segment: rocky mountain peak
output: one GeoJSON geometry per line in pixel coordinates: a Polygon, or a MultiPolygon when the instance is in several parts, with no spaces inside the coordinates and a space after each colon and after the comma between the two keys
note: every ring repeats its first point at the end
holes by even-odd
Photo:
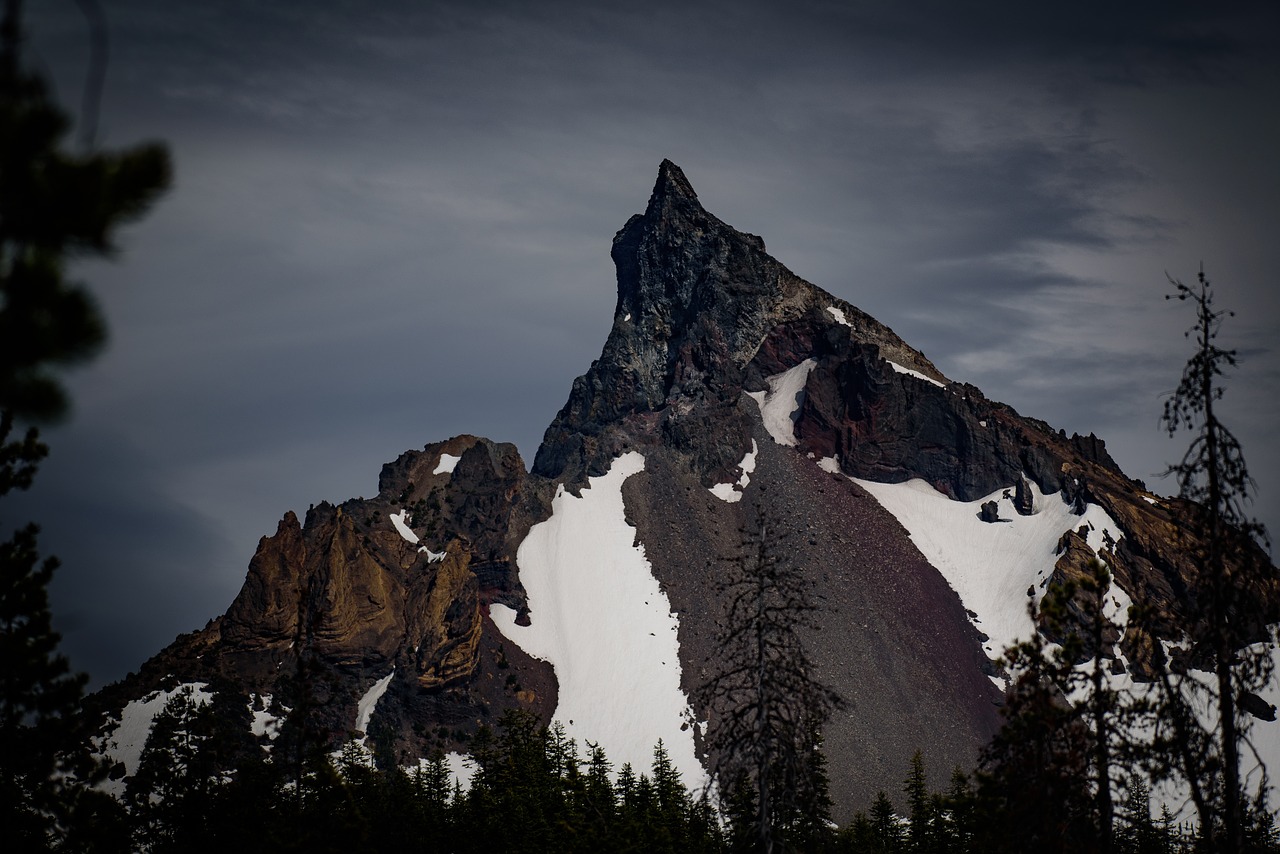
{"type": "MultiPolygon", "coordinates": [[[[617,269],[618,299],[612,328],[599,359],[575,382],[568,402],[549,428],[534,463],[534,473],[575,482],[587,474],[601,474],[615,455],[633,442],[642,444],[681,432],[675,422],[716,412],[732,421],[741,397],[745,370],[769,332],[788,313],[796,315],[816,291],[765,252],[763,239],[732,228],[705,210],[684,173],[672,161],[664,160],[645,212],[632,217],[615,236],[611,254],[617,269]]],[[[716,459],[712,467],[742,455],[741,440],[725,447],[725,460],[716,459]]]]}
{"type": "Polygon", "coordinates": [[[666,206],[677,207],[684,205],[695,205],[701,209],[696,192],[680,167],[668,159],[664,159],[659,166],[658,176],[645,216],[653,218],[661,216],[666,206]]]}
{"type": "MultiPolygon", "coordinates": [[[[516,447],[465,434],[403,453],[382,468],[376,497],[313,505],[302,521],[289,512],[253,556],[243,588],[224,616],[176,642],[94,701],[126,732],[124,706],[178,681],[207,683],[272,717],[311,708],[294,718],[336,749],[360,729],[387,757],[424,757],[436,750],[467,750],[470,736],[511,708],[568,716],[590,679],[634,678],[652,630],[616,658],[576,655],[589,641],[543,649],[522,628],[560,639],[613,631],[627,602],[596,582],[640,557],[677,625],[679,647],[658,662],[694,697],[715,650],[723,560],[739,552],[756,507],[776,516],[775,543],[803,571],[823,604],[812,636],[816,669],[858,712],[833,720],[824,735],[833,767],[845,768],[832,793],[845,815],[890,785],[925,731],[936,771],[970,765],[995,728],[999,645],[1024,631],[1026,591],[1082,579],[1093,556],[1106,561],[1115,579],[1109,599],[1123,616],[1126,599],[1152,607],[1160,639],[1181,637],[1198,544],[1184,537],[1187,503],[1159,498],[1122,474],[1097,436],[1069,436],[950,379],[882,322],[796,276],[765,252],[763,240],[732,228],[705,210],[679,166],[664,160],[645,212],[631,217],[613,240],[619,299],[601,355],[574,384],[527,474],[516,447]],[[625,454],[632,469],[611,471],[625,454]]],[[[1123,624],[1103,640],[1116,672],[1143,680],[1160,646],[1123,624]]],[[[665,737],[642,716],[602,728],[621,739],[665,737]]],[[[683,714],[665,720],[673,739],[690,730],[683,714]]]]}

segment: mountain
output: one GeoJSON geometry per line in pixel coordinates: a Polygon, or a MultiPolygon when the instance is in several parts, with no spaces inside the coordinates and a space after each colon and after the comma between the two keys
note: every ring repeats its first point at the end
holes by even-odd
{"type": "Polygon", "coordinates": [[[759,510],[768,514],[787,558],[800,568],[819,602],[818,627],[806,637],[820,677],[846,700],[824,733],[839,818],[866,807],[876,790],[897,791],[911,753],[923,749],[934,780],[973,762],[996,728],[1004,681],[994,662],[1005,644],[1032,631],[1025,603],[1049,583],[1077,577],[1095,555],[1113,568],[1107,607],[1123,629],[1105,642],[1114,675],[1143,680],[1151,654],[1123,624],[1129,601],[1155,605],[1166,637],[1177,639],[1190,566],[1173,533],[1187,506],[1155,495],[1122,473],[1097,436],[1066,435],[947,377],[886,325],[792,273],[766,252],[762,238],[736,231],[705,210],[680,168],[665,160],[645,211],[630,218],[613,240],[619,298],[601,356],[575,381],[528,471],[514,446],[465,435],[405,453],[382,469],[377,497],[312,506],[301,523],[292,512],[259,544],[241,591],[224,615],[178,640],[92,701],[103,717],[101,748],[118,762],[116,779],[133,772],[151,717],[182,682],[244,716],[254,751],[307,736],[335,749],[358,735],[381,761],[411,764],[439,749],[462,755],[476,730],[513,708],[560,720],[579,742],[600,742],[614,762],[645,768],[659,737],[688,783],[701,781],[705,712],[688,701],[710,670],[720,609],[717,579],[759,510]]]}

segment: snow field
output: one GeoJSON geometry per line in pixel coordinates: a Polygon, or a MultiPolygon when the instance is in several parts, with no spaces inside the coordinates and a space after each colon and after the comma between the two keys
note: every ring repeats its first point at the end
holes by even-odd
{"type": "Polygon", "coordinates": [[[389,514],[389,518],[400,535],[405,540],[413,544],[419,544],[419,539],[416,534],[412,531],[407,523],[407,510],[403,509],[397,513],[389,514]]]}
{"type": "Polygon", "coordinates": [[[853,328],[846,318],[842,309],[835,307],[827,307],[826,311],[832,315],[836,322],[852,329],[853,328]]]}
{"type": "Polygon", "coordinates": [[[559,703],[554,716],[581,747],[589,740],[602,746],[616,769],[629,762],[636,771],[648,773],[656,743],[660,738],[686,785],[696,789],[705,785],[707,777],[694,749],[691,708],[680,686],[678,623],[631,526],[626,523],[621,488],[627,477],[644,470],[644,456],[632,451],[615,459],[606,475],[591,478],[579,498],[560,488],[553,501],[551,518],[532,527],[516,554],[521,580],[528,594],[531,626],[516,626],[514,610],[499,604],[491,605],[490,616],[503,634],[528,653],[553,665],[559,685],[559,703]]]}
{"type": "MultiPolygon", "coordinates": [[[[379,701],[385,693],[395,673],[395,668],[392,668],[391,672],[381,679],[377,680],[365,693],[358,702],[357,711],[356,730],[367,735],[367,730],[373,714],[379,701]]],[[[363,737],[360,741],[363,745],[363,737]]]]}
{"type": "Polygon", "coordinates": [[[367,730],[378,703],[388,688],[394,676],[395,667],[386,676],[378,680],[362,695],[357,704],[357,714],[354,731],[360,733],[359,737],[348,740],[345,744],[329,754],[334,764],[340,767],[345,749],[353,744],[359,747],[359,761],[371,768],[375,766],[373,756],[367,745],[367,730]]]}
{"type": "MultiPolygon", "coordinates": [[[[465,792],[469,790],[471,782],[476,772],[476,766],[474,760],[469,755],[456,752],[445,753],[444,758],[450,774],[450,785],[465,792]]],[[[416,766],[412,765],[403,767],[405,771],[411,774],[420,769],[424,770],[429,763],[429,759],[421,758],[416,766]]]]}
{"type": "Polygon", "coordinates": [[[454,455],[442,453],[437,466],[433,471],[433,474],[452,473],[460,459],[460,455],[454,455]]]}
{"type": "MultiPolygon", "coordinates": [[[[1017,640],[1028,638],[1033,630],[1027,613],[1028,589],[1038,602],[1057,560],[1056,547],[1063,533],[1088,525],[1087,544],[1096,551],[1103,546],[1103,532],[1118,536],[1120,528],[1099,506],[1089,503],[1083,515],[1075,515],[1058,494],[1044,494],[1033,484],[1033,515],[1019,516],[1004,489],[972,502],[953,501],[922,480],[914,479],[894,485],[854,479],[903,524],[917,548],[957,592],[964,606],[978,615],[974,622],[988,638],[983,648],[993,659],[1017,640]],[[1001,522],[985,523],[978,516],[981,503],[997,501],[1001,522]]],[[[1116,613],[1122,601],[1127,615],[1128,597],[1113,583],[1107,597],[1109,611],[1116,613]]]]}
{"type": "MultiPolygon", "coordinates": [[[[249,700],[249,709],[252,716],[250,730],[253,735],[259,737],[266,736],[269,742],[274,741],[278,734],[283,719],[271,714],[272,694],[262,694],[263,710],[255,709],[257,695],[251,692],[249,700]]],[[[271,744],[267,743],[264,748],[270,753],[271,744]]]]}

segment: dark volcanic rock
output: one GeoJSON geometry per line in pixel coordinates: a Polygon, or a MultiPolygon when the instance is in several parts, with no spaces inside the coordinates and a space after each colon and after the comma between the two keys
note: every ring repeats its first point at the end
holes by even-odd
{"type": "Polygon", "coordinates": [[[1253,692],[1245,692],[1239,696],[1240,708],[1260,721],[1272,722],[1276,721],[1276,706],[1266,702],[1263,698],[1253,692]]]}
{"type": "Polygon", "coordinates": [[[988,501],[981,504],[980,508],[979,517],[983,522],[990,523],[1000,522],[997,502],[993,501],[988,501]]]}
{"type": "Polygon", "coordinates": [[[737,407],[747,366],[768,330],[782,318],[800,314],[814,289],[765,253],[761,238],[734,230],[704,210],[680,169],[665,160],[645,213],[634,216],[615,236],[612,254],[618,273],[618,299],[613,326],[601,355],[588,372],[574,381],[570,397],[547,431],[532,468],[535,474],[580,485],[585,476],[603,474],[613,458],[628,447],[665,443],[692,454],[706,483],[734,466],[741,457],[749,427],[737,407]]]}
{"type": "Polygon", "coordinates": [[[724,555],[736,553],[741,541],[739,530],[751,522],[755,502],[763,502],[781,523],[786,555],[814,585],[821,629],[805,637],[820,679],[838,691],[847,703],[824,733],[825,749],[840,772],[832,777],[832,792],[843,813],[865,808],[877,790],[895,791],[901,785],[906,759],[922,748],[932,776],[940,780],[956,767],[973,767],[979,751],[996,729],[1000,694],[986,675],[994,672],[981,647],[982,640],[953,591],[910,543],[897,520],[856,484],[823,471],[801,455],[775,444],[756,422],[757,467],[743,502],[729,505],[702,488],[682,455],[659,449],[646,456],[646,469],[623,485],[628,515],[679,618],[684,688],[692,693],[714,666],[715,621],[721,616],[715,588],[724,555]]]}

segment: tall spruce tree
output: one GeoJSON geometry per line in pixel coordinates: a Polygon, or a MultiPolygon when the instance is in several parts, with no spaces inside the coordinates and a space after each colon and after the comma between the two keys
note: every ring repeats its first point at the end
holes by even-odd
{"type": "Polygon", "coordinates": [[[756,849],[764,854],[791,849],[787,838],[802,807],[816,808],[829,803],[825,793],[813,790],[825,784],[825,774],[814,764],[821,728],[840,698],[818,680],[800,634],[813,624],[814,603],[800,569],[784,558],[786,533],[758,504],[752,526],[743,530],[740,553],[727,562],[729,569],[719,586],[724,605],[710,677],[698,694],[712,715],[709,744],[721,793],[729,797],[744,783],[754,791],[756,849]]]}
{"type": "Polygon", "coordinates": [[[1272,641],[1280,579],[1265,551],[1269,545],[1265,530],[1245,512],[1253,486],[1239,441],[1219,418],[1218,405],[1224,394],[1222,379],[1237,363],[1237,353],[1217,344],[1223,319],[1233,314],[1215,307],[1213,287],[1201,269],[1193,286],[1168,278],[1175,291],[1165,297],[1192,304],[1196,320],[1186,334],[1195,346],[1175,391],[1165,404],[1161,422],[1171,436],[1187,431],[1193,438],[1181,460],[1167,469],[1177,479],[1188,521],[1178,532],[1193,563],[1188,610],[1189,659],[1193,668],[1203,666],[1212,676],[1204,681],[1187,667],[1166,660],[1156,641],[1160,717],[1169,722],[1157,744],[1189,786],[1205,841],[1212,850],[1235,854],[1242,851],[1250,824],[1265,816],[1266,774],[1262,775],[1252,809],[1241,778],[1242,748],[1246,743],[1250,718],[1242,710],[1238,699],[1261,689],[1271,679],[1273,664],[1267,641],[1272,641]]]}
{"type": "MultiPolygon", "coordinates": [[[[23,68],[19,1],[7,0],[0,26],[0,498],[15,489],[28,489],[46,449],[34,427],[15,437],[19,420],[57,418],[67,411],[67,398],[53,370],[94,355],[105,340],[104,325],[89,292],[66,277],[66,265],[71,258],[112,253],[114,232],[122,224],[141,215],[169,183],[170,169],[166,148],[152,144],[117,153],[69,153],[63,146],[70,122],[52,100],[42,79],[23,68]]],[[[86,678],[72,674],[66,658],[58,653],[59,636],[53,631],[47,589],[58,561],[39,557],[36,525],[24,525],[0,544],[0,658],[4,663],[0,686],[0,826],[5,826],[8,850],[48,850],[76,837],[74,812],[78,805],[100,815],[103,809],[82,785],[95,772],[74,725],[86,678]]]]}

